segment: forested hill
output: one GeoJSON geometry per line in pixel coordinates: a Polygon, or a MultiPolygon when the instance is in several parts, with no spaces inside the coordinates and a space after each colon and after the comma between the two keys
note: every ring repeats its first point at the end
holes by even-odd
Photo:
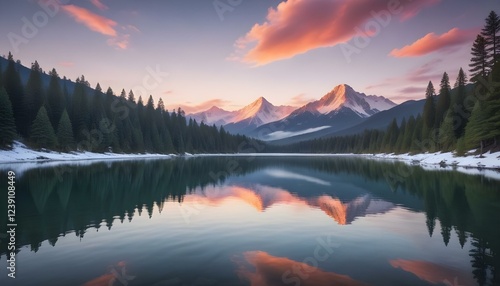
{"type": "Polygon", "coordinates": [[[83,150],[96,152],[141,153],[145,152],[164,153],[198,153],[241,152],[241,146],[248,146],[253,140],[243,136],[229,134],[223,129],[186,119],[182,110],[167,111],[161,98],[156,104],[150,95],[145,103],[141,97],[136,98],[132,91],[126,93],[123,89],[118,97],[110,87],[105,92],[98,83],[93,89],[83,75],[74,82],[60,77],[54,68],[48,73],[43,71],[36,61],[29,69],[14,60],[13,56],[9,53],[8,59],[0,58],[0,148],[9,148],[14,140],[20,140],[35,149],[49,149],[63,151],[83,150]]]}

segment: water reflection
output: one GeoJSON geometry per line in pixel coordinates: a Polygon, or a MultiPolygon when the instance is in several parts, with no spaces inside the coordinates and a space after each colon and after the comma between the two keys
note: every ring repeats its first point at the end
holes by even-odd
{"type": "Polygon", "coordinates": [[[405,271],[409,272],[413,274],[422,280],[426,281],[432,284],[439,284],[443,283],[447,285],[474,285],[475,283],[473,279],[468,274],[456,269],[442,265],[426,261],[412,260],[397,259],[395,260],[391,260],[390,263],[394,268],[400,268],[405,271]]]}
{"type": "Polygon", "coordinates": [[[361,286],[365,284],[355,280],[348,276],[322,270],[316,267],[311,266],[306,263],[295,261],[285,257],[279,257],[273,256],[268,253],[261,251],[244,252],[242,261],[235,261],[238,265],[237,273],[241,279],[249,281],[251,286],[295,285],[313,286],[320,285],[332,285],[361,286]]]}
{"type": "Polygon", "coordinates": [[[198,188],[191,193],[185,196],[183,202],[188,203],[194,203],[212,205],[218,205],[230,199],[237,199],[243,201],[257,210],[257,211],[262,212],[274,205],[284,204],[321,209],[327,215],[332,218],[340,225],[345,225],[353,222],[356,218],[372,214],[376,214],[383,213],[392,209],[394,204],[377,199],[368,194],[356,198],[348,202],[343,202],[338,198],[327,195],[309,198],[300,196],[292,193],[284,189],[257,184],[250,188],[236,185],[226,185],[214,187],[198,188]]]}
{"type": "Polygon", "coordinates": [[[121,261],[114,265],[110,266],[107,273],[102,275],[83,284],[82,286],[105,286],[124,285],[128,285],[131,281],[135,279],[135,277],[127,273],[127,266],[125,261],[121,261]]]}
{"type": "MultiPolygon", "coordinates": [[[[66,236],[76,236],[83,241],[89,231],[103,227],[109,229],[119,222],[133,221],[137,215],[143,214],[152,219],[154,208],[163,213],[165,205],[177,202],[182,205],[195,203],[210,207],[217,207],[232,200],[238,200],[250,206],[258,213],[264,213],[275,207],[293,206],[299,209],[315,210],[330,222],[348,230],[356,226],[358,220],[366,216],[381,220],[395,209],[403,209],[412,213],[422,213],[426,219],[418,222],[427,228],[428,236],[442,238],[442,247],[448,247],[455,240],[468,252],[471,274],[478,285],[500,285],[499,268],[500,236],[497,229],[500,224],[500,195],[497,181],[479,176],[472,176],[450,171],[426,171],[418,166],[344,158],[314,159],[259,158],[251,160],[244,158],[200,158],[187,160],[98,163],[85,166],[69,166],[62,168],[36,168],[17,173],[17,249],[27,246],[35,253],[48,244],[54,246],[66,236]]],[[[405,256],[390,259],[393,271],[408,272],[428,283],[445,279],[453,282],[452,272],[438,271],[447,275],[433,273],[429,268],[440,269],[434,263],[405,256]]],[[[283,261],[292,266],[301,264],[286,257],[272,257],[272,251],[254,252],[261,248],[252,248],[246,257],[261,268],[246,276],[248,281],[263,279],[261,283],[270,283],[264,265],[275,266],[268,261],[283,261]]],[[[0,233],[6,233],[6,216],[0,216],[0,233]]],[[[319,271],[321,277],[335,278],[335,273],[319,271]]],[[[6,213],[6,200],[0,200],[0,213],[6,213]]],[[[5,171],[0,171],[0,185],[6,185],[5,171]]],[[[0,259],[5,259],[6,245],[0,245],[0,259]]],[[[394,225],[396,231],[400,226],[394,225]]]]}

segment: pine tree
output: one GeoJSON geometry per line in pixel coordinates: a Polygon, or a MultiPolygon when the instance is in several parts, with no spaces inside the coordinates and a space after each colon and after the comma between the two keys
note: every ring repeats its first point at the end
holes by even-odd
{"type": "Polygon", "coordinates": [[[394,148],[398,137],[399,135],[399,130],[396,119],[394,118],[391,123],[388,127],[385,135],[383,141],[383,152],[395,152],[394,148]]]}
{"type": "Polygon", "coordinates": [[[475,105],[468,123],[465,130],[465,145],[467,149],[471,149],[475,148],[480,147],[480,152],[482,155],[485,140],[489,137],[490,129],[491,131],[492,126],[488,124],[488,117],[489,119],[486,103],[481,101],[477,101],[475,105]]]}
{"type": "Polygon", "coordinates": [[[450,90],[451,88],[450,86],[448,74],[445,72],[443,75],[440,85],[440,89],[439,96],[437,102],[436,107],[435,128],[439,128],[450,106],[451,100],[450,90]]]}
{"type": "Polygon", "coordinates": [[[454,130],[453,121],[452,111],[451,110],[447,112],[447,113],[441,126],[440,125],[439,134],[439,143],[441,146],[441,150],[444,151],[451,151],[455,145],[456,141],[454,130]]]}
{"type": "Polygon", "coordinates": [[[29,125],[27,125],[26,114],[24,106],[24,90],[22,85],[20,76],[15,66],[16,64],[11,53],[9,51],[8,60],[8,64],[6,70],[4,74],[4,87],[9,97],[11,103],[17,130],[21,134],[28,134],[29,125]]]}
{"type": "Polygon", "coordinates": [[[4,75],[3,74],[3,69],[1,61],[0,62],[0,88],[4,87],[3,80],[4,75]]]}
{"type": "Polygon", "coordinates": [[[403,138],[403,142],[401,147],[400,152],[406,152],[410,151],[413,132],[415,128],[416,121],[414,116],[410,116],[410,117],[405,128],[405,130],[403,138]]]}
{"type": "Polygon", "coordinates": [[[426,98],[423,111],[423,123],[422,139],[427,139],[432,129],[434,128],[435,124],[436,109],[435,104],[435,90],[433,85],[431,81],[430,81],[426,90],[426,98]]]}
{"type": "Polygon", "coordinates": [[[459,138],[462,137],[469,117],[469,113],[466,107],[465,108],[466,88],[467,78],[462,68],[460,68],[454,87],[456,88],[457,92],[453,106],[451,110],[453,119],[457,121],[454,131],[455,133],[455,138],[459,138]]]}
{"type": "Polygon", "coordinates": [[[86,85],[83,78],[83,80],[77,79],[75,86],[74,91],[72,98],[72,103],[70,117],[72,124],[75,140],[80,141],[86,140],[89,138],[85,138],[85,131],[90,131],[87,124],[89,115],[87,98],[85,90],[86,85]]]}
{"type": "Polygon", "coordinates": [[[105,112],[103,104],[104,99],[104,95],[102,93],[102,89],[99,83],[98,82],[94,90],[94,93],[91,99],[90,110],[90,129],[100,129],[100,125],[101,121],[105,118],[105,112]]]}
{"type": "Polygon", "coordinates": [[[410,151],[423,151],[420,145],[421,144],[424,126],[424,122],[422,116],[418,114],[415,120],[415,127],[413,131],[412,136],[410,151]]]}
{"type": "Polygon", "coordinates": [[[130,90],[128,96],[128,101],[131,103],[135,103],[135,96],[132,90],[130,90]]]}
{"type": "Polygon", "coordinates": [[[58,144],[60,150],[73,150],[74,148],[74,139],[72,125],[68,114],[66,110],[67,109],[64,109],[62,115],[58,124],[57,132],[57,136],[58,144]]]}
{"type": "Polygon", "coordinates": [[[50,120],[53,127],[57,129],[58,124],[64,109],[66,105],[66,99],[60,86],[60,79],[58,74],[56,70],[52,69],[50,73],[50,79],[49,86],[47,92],[47,96],[46,107],[48,114],[50,120]]]}
{"type": "Polygon", "coordinates": [[[12,144],[16,136],[16,129],[15,122],[12,109],[12,106],[7,93],[3,87],[0,87],[0,135],[1,133],[0,140],[0,148],[5,148],[12,144]]]}
{"type": "MultiPolygon", "coordinates": [[[[30,73],[26,87],[25,92],[24,102],[24,106],[26,114],[26,118],[28,126],[31,125],[38,111],[44,102],[45,98],[41,76],[41,68],[36,60],[31,67],[30,73]]],[[[21,134],[25,137],[29,134],[21,134]]]]}
{"type": "Polygon", "coordinates": [[[36,117],[31,127],[30,134],[30,141],[33,146],[37,148],[44,148],[53,149],[57,143],[57,139],[53,128],[48,117],[47,112],[43,105],[38,112],[36,117]]]}
{"type": "Polygon", "coordinates": [[[478,81],[478,78],[481,77],[485,78],[487,70],[488,64],[488,58],[486,48],[486,42],[485,38],[480,35],[478,35],[472,47],[471,52],[472,56],[470,65],[470,72],[471,80],[475,82],[478,81]]]}
{"type": "Polygon", "coordinates": [[[162,113],[165,112],[165,106],[163,101],[162,98],[160,98],[157,105],[157,109],[161,111],[162,113]]]}
{"type": "Polygon", "coordinates": [[[495,63],[495,62],[499,60],[500,52],[500,35],[498,35],[500,31],[500,17],[492,10],[485,21],[486,21],[485,27],[482,30],[481,35],[484,37],[487,55],[487,66],[491,69],[495,63]]]}
{"type": "Polygon", "coordinates": [[[397,153],[401,153],[403,145],[404,137],[405,136],[407,123],[406,118],[403,118],[402,122],[401,122],[399,130],[399,134],[396,142],[394,147],[394,151],[397,153]]]}

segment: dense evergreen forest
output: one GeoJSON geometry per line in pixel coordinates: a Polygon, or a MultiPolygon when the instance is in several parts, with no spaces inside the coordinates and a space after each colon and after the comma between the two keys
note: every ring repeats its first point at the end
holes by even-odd
{"type": "Polygon", "coordinates": [[[93,89],[83,75],[73,83],[65,78],[61,79],[54,68],[49,72],[50,80],[46,85],[42,79],[43,71],[36,61],[32,65],[27,83],[23,86],[19,72],[20,64],[15,62],[13,56],[9,53],[7,66],[0,69],[0,148],[10,148],[14,140],[19,140],[36,149],[48,149],[62,151],[82,151],[128,153],[147,152],[164,153],[241,152],[241,146],[253,141],[243,136],[230,134],[221,127],[209,126],[191,119],[187,120],[182,110],[167,111],[161,97],[156,106],[151,95],[145,104],[140,96],[137,100],[132,90],[127,94],[123,89],[118,97],[110,87],[104,92],[99,84],[93,89]],[[68,91],[71,84],[72,92],[68,91]]]}
{"type": "Polygon", "coordinates": [[[470,85],[464,71],[460,68],[452,91],[448,74],[445,72],[442,77],[437,95],[432,82],[429,82],[425,94],[426,100],[422,114],[416,117],[405,118],[399,125],[395,118],[386,130],[366,130],[360,134],[338,137],[318,139],[291,145],[284,148],[289,152],[338,153],[408,153],[417,153],[456,150],[456,154],[463,155],[467,150],[476,149],[481,154],[487,149],[495,151],[499,150],[500,128],[500,18],[493,10],[486,19],[486,24],[474,42],[471,50],[470,75],[470,85]]]}

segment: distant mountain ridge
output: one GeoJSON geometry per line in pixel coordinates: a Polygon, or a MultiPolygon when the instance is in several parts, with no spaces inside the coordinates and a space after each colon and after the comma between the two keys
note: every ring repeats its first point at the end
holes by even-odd
{"type": "Polygon", "coordinates": [[[353,126],[360,123],[373,115],[397,106],[395,103],[386,98],[381,96],[369,95],[357,92],[350,86],[346,84],[340,84],[333,89],[318,100],[308,103],[292,112],[291,114],[283,119],[267,124],[260,126],[251,133],[245,133],[248,135],[266,141],[272,141],[319,132],[323,130],[329,130],[329,132],[336,132],[353,126]]]}
{"type": "Polygon", "coordinates": [[[346,84],[340,84],[318,100],[310,102],[298,108],[287,106],[275,106],[262,97],[241,109],[236,111],[227,111],[218,107],[214,106],[208,110],[188,115],[190,117],[206,124],[222,126],[229,132],[247,135],[263,140],[270,141],[312,133],[327,129],[331,132],[345,129],[360,123],[366,118],[397,105],[383,96],[369,95],[357,92],[350,86],[346,84]]]}
{"type": "Polygon", "coordinates": [[[216,125],[223,126],[228,131],[232,133],[245,133],[244,131],[250,131],[264,124],[281,119],[289,115],[295,108],[291,106],[275,106],[263,97],[260,97],[250,104],[236,111],[228,111],[215,106],[211,107],[209,110],[187,115],[191,118],[209,125],[216,125]]]}
{"type": "Polygon", "coordinates": [[[368,117],[381,111],[389,109],[397,105],[388,99],[381,96],[369,95],[357,92],[350,86],[346,84],[341,84],[325,95],[319,100],[309,103],[298,109],[295,112],[299,113],[305,111],[316,112],[322,114],[326,114],[337,111],[343,107],[350,109],[356,113],[361,117],[368,117]]]}

